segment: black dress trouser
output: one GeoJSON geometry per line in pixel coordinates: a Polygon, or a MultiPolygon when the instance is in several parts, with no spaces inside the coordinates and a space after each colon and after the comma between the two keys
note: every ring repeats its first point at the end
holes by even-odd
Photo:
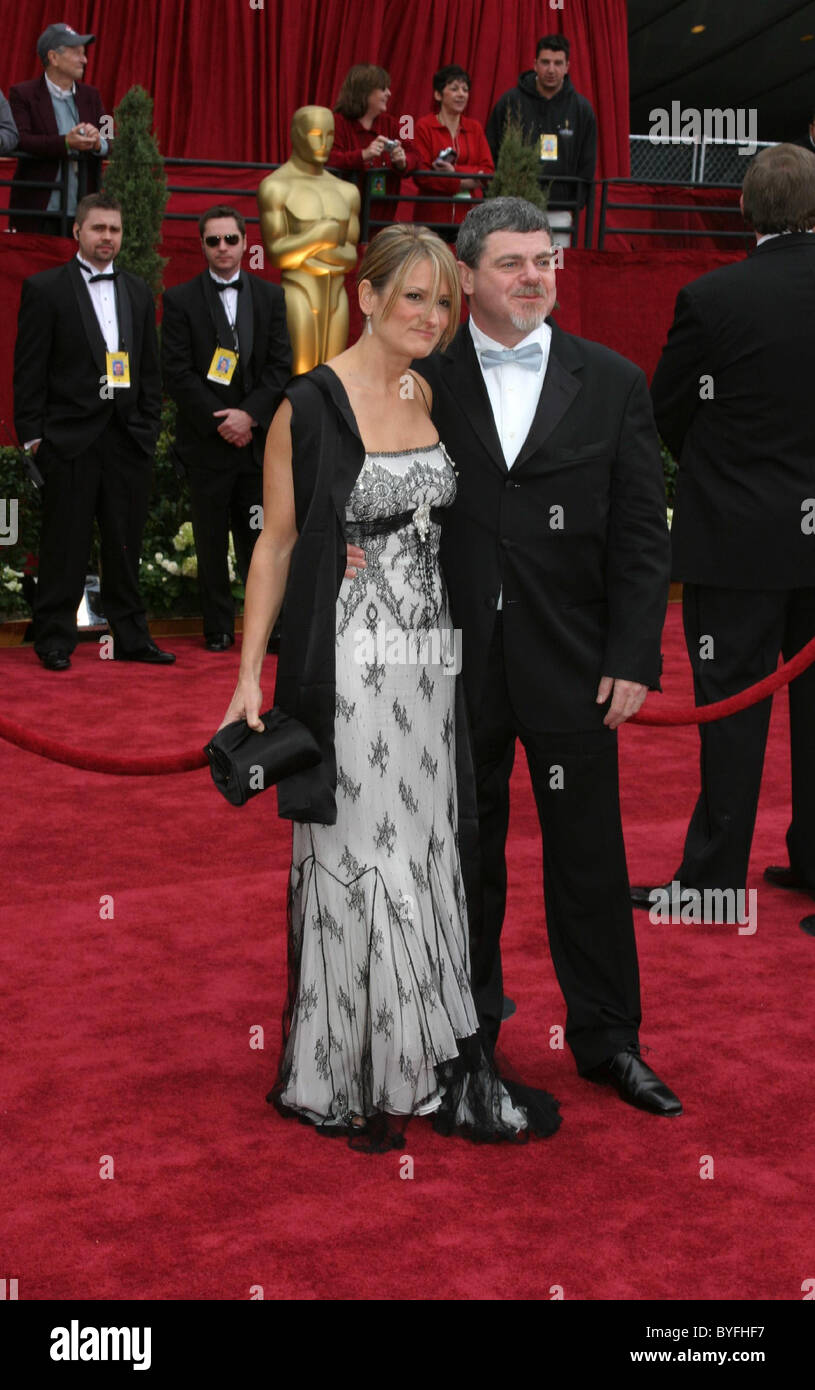
{"type": "Polygon", "coordinates": [[[518,738],[525,748],[543,839],[544,896],[549,943],[555,971],[567,1005],[566,1038],[582,1075],[636,1041],[641,1018],[638,963],[620,814],[616,733],[604,728],[578,733],[549,733],[530,730],[515,716],[506,685],[501,615],[497,616],[481,705],[471,729],[477,789],[482,884],[481,925],[472,960],[475,1001],[486,1040],[494,1047],[500,1026],[503,996],[500,938],[505,912],[507,881],[505,850],[509,819],[509,782],[518,738]]]}
{"type": "Polygon", "coordinates": [[[234,633],[235,607],[228,570],[228,541],[230,529],[234,538],[237,569],[245,585],[254,545],[260,532],[259,513],[251,510],[262,505],[263,477],[261,468],[255,465],[250,445],[240,450],[232,449],[221,466],[209,467],[188,462],[192,520],[198,566],[198,580],[205,637],[234,633]]]}
{"type": "Polygon", "coordinates": [[[85,575],[91,549],[94,517],[98,520],[101,550],[101,603],[118,651],[129,652],[144,646],[150,638],[138,577],[142,537],[149,506],[152,475],[152,460],[112,412],[108,424],[90,447],[71,459],[65,458],[44,438],[35,458],[44,478],[37,588],[33,620],[34,647],[39,655],[55,648],[70,653],[77,643],[76,612],[84,591],[85,575]]]}
{"type": "MultiPolygon", "coordinates": [[[[787,661],[815,635],[815,587],[774,591],[738,590],[686,584],[683,589],[683,613],[686,641],[694,676],[696,704],[712,703],[737,693],[774,672],[781,652],[787,661]]],[[[744,890],[758,802],[771,709],[770,698],[724,719],[701,725],[701,791],[688,827],[682,863],[674,876],[690,888],[744,890]]],[[[815,888],[815,663],[789,685],[792,786],[792,819],[787,834],[789,861],[794,871],[815,888]]]]}

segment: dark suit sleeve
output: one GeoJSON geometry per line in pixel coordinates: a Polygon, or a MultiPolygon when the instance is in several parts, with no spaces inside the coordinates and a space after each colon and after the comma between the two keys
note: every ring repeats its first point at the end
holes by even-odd
{"type": "Polygon", "coordinates": [[[283,390],[291,375],[292,356],[287,324],[284,292],[276,286],[267,286],[268,294],[264,295],[263,313],[268,314],[266,355],[251,391],[241,406],[265,431],[268,427],[281,399],[283,390]]]}
{"type": "Polygon", "coordinates": [[[675,458],[679,458],[684,440],[700,402],[700,378],[712,371],[710,337],[703,328],[691,296],[683,288],[677,297],[674,320],[652,381],[651,392],[657,426],[662,437],[675,458]]]}
{"type": "Polygon", "coordinates": [[[34,112],[31,98],[18,87],[11,87],[9,95],[9,100],[19,136],[19,149],[26,153],[39,156],[60,159],[66,155],[65,137],[56,132],[49,134],[38,133],[35,128],[38,123],[34,112]]]}
{"type": "Polygon", "coordinates": [[[18,141],[18,132],[9,103],[1,91],[0,93],[0,154],[5,154],[16,148],[18,141]]]}
{"type": "Polygon", "coordinates": [[[44,411],[48,394],[48,375],[53,335],[54,318],[52,302],[29,279],[23,282],[14,359],[14,405],[15,427],[20,444],[43,437],[44,411]]]}
{"type": "Polygon", "coordinates": [[[606,580],[608,611],[608,635],[601,674],[638,682],[658,690],[661,665],[660,642],[668,598],[670,570],[670,550],[662,459],[645,377],[638,370],[625,407],[612,477],[606,580]]]}
{"type": "Polygon", "coordinates": [[[214,417],[214,412],[225,408],[222,399],[211,391],[195,366],[191,323],[187,311],[172,292],[165,292],[163,299],[162,342],[162,363],[165,388],[190,426],[202,437],[216,435],[220,421],[214,417]]]}
{"type": "Polygon", "coordinates": [[[141,359],[139,365],[139,414],[150,429],[152,440],[151,453],[158,438],[161,422],[162,398],[161,374],[153,297],[146,285],[141,307],[143,317],[141,359]]]}

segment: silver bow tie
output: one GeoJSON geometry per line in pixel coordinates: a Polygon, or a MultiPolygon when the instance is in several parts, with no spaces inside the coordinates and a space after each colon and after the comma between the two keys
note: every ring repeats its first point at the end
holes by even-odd
{"type": "Polygon", "coordinates": [[[498,350],[484,349],[479,352],[481,363],[485,369],[499,366],[509,363],[516,363],[527,370],[538,371],[541,365],[543,354],[541,346],[537,344],[531,344],[515,349],[504,349],[498,350]]]}

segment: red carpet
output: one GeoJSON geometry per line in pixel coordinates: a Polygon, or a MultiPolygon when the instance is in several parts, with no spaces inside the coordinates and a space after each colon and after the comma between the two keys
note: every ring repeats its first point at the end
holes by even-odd
{"type": "MultiPolygon", "coordinates": [[[[4,1204],[2,1275],[19,1280],[19,1299],[244,1299],[260,1284],[267,1299],[550,1299],[558,1286],[566,1299],[799,1299],[812,1267],[810,1056],[815,942],[797,928],[812,901],[762,884],[762,866],[783,861],[788,799],[785,692],[776,701],[749,886],[758,888],[758,931],[741,937],[735,927],[655,926],[637,913],[648,1059],[682,1097],[687,1113],[673,1122],[641,1114],[577,1077],[569,1054],[549,1048],[550,1029],[564,1018],[544,938],[537,827],[523,759],[515,777],[505,963],[507,986],[519,1009],[502,1034],[503,1053],[517,1072],[560,1097],[565,1122],[555,1139],[521,1148],[480,1148],[436,1136],[423,1120],[410,1124],[404,1151],[414,1159],[413,1180],[400,1179],[400,1153],[365,1157],[278,1116],[264,1101],[277,1056],[284,976],[284,899],[289,833],[268,795],[237,811],[218,798],[205,771],[160,778],[111,777],[73,770],[0,743],[3,784],[3,1098],[4,1204]],[[265,1050],[250,1048],[250,1031],[265,1029],[265,1050]],[[699,1177],[706,1155],[714,1160],[713,1180],[699,1177]],[[107,1155],[115,1177],[99,1177],[107,1155]]],[[[45,674],[29,649],[1,651],[5,715],[64,742],[139,754],[201,746],[220,720],[237,673],[237,653],[213,657],[192,639],[181,639],[175,668],[154,670],[100,662],[92,645],[80,646],[69,674],[45,674]]],[[[632,881],[663,881],[674,871],[696,786],[697,734],[691,729],[631,728],[622,737],[625,824],[632,881]]],[[[676,605],[666,631],[666,698],[679,699],[690,690],[676,605]]]]}

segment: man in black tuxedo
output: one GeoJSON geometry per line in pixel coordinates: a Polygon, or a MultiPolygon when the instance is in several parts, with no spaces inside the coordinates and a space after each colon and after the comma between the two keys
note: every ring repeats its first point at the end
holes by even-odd
{"type": "MultiPolygon", "coordinates": [[[[781,652],[788,660],[815,635],[815,435],[811,397],[812,366],[815,354],[815,154],[784,144],[763,150],[751,164],[743,184],[742,209],[758,240],[747,259],[704,275],[679,292],[673,325],[651,386],[657,425],[680,464],[672,533],[673,577],[684,582],[682,615],[699,706],[737,694],[775,670],[781,652]]],[[[771,703],[770,699],[725,719],[701,725],[701,792],[688,828],[682,862],[673,879],[685,889],[744,890],[761,780],[771,703]]],[[[792,769],[792,820],[786,837],[790,865],[767,868],[768,881],[815,894],[815,665],[789,686],[792,769]]],[[[648,906],[652,889],[632,889],[636,905],[648,906]]]]}
{"type": "Polygon", "coordinates": [[[18,149],[37,158],[19,161],[11,190],[10,205],[25,211],[11,217],[12,225],[19,231],[62,234],[57,214],[61,198],[58,190],[30,187],[31,183],[56,181],[61,160],[69,157],[66,211],[73,218],[79,196],[98,189],[101,159],[108,154],[109,142],[100,129],[105,119],[102,99],[97,89],[81,81],[88,61],[86,48],[96,40],[94,34],[79,34],[65,23],[50,25],[39,38],[36,50],[45,70],[41,76],[10,88],[10,105],[18,130],[18,149]]]}
{"type": "Polygon", "coordinates": [[[219,205],[202,214],[198,226],[207,267],[197,278],[165,292],[162,337],[162,351],[165,387],[178,407],[176,447],[189,478],[205,641],[208,650],[224,651],[234,643],[234,607],[228,569],[228,539],[231,525],[239,573],[245,582],[254,545],[262,523],[262,466],[265,435],[291,371],[291,351],[282,289],[240,269],[246,247],[245,220],[235,209],[219,205]]]}
{"type": "Polygon", "coordinates": [[[33,625],[35,649],[46,670],[67,670],[76,640],[76,611],[83,593],[94,518],[98,519],[101,544],[103,609],[114,636],[114,658],[167,665],[176,659],[151,641],[137,579],[141,542],[150,496],[153,454],[160,426],[161,387],[152,293],[144,280],[113,266],[122,242],[121,206],[108,194],[92,194],[79,204],[74,230],[79,252],[67,265],[36,273],[23,283],[14,364],[15,425],[20,442],[34,454],[44,482],[38,577],[33,625]]]}
{"type": "Polygon", "coordinates": [[[433,420],[459,471],[457,498],[443,527],[441,556],[455,624],[461,631],[462,669],[475,754],[483,892],[474,916],[473,971],[475,996],[484,1033],[494,1045],[500,1025],[503,993],[499,939],[505,911],[509,784],[517,738],[525,747],[543,835],[546,915],[552,958],[567,1004],[566,1036],[582,1076],[613,1083],[628,1102],[666,1116],[681,1113],[680,1102],[638,1055],[639,979],[619,804],[616,728],[639,709],[648,688],[659,687],[661,634],[668,590],[668,542],[660,451],[644,376],[634,365],[603,346],[568,335],[547,319],[556,301],[551,235],[545,214],[520,198],[497,198],[470,211],[459,232],[456,255],[471,315],[448,351],[414,365],[433,387],[433,420]]]}

